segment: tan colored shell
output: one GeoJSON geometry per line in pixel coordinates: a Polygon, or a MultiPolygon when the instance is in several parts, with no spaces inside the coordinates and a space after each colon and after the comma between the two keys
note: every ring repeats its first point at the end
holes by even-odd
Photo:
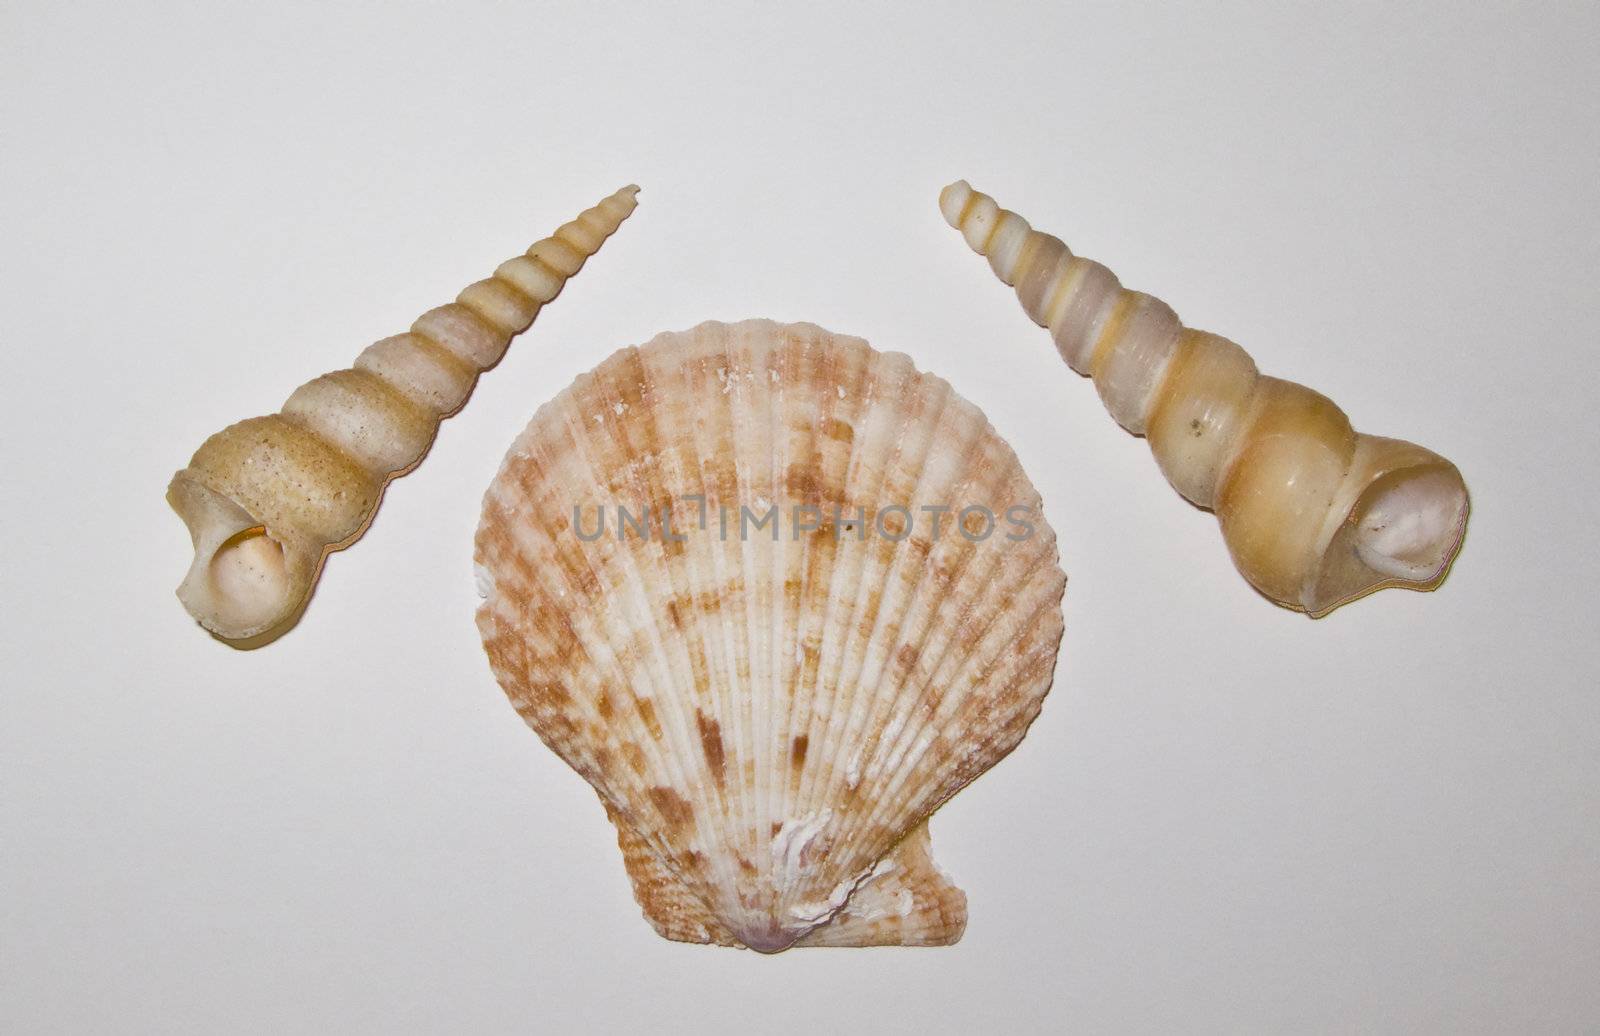
{"type": "Polygon", "coordinates": [[[1016,292],[1029,318],[1049,329],[1060,354],[1075,371],[1091,377],[1110,413],[1129,431],[1146,437],[1165,476],[1189,500],[1216,513],[1236,567],[1256,589],[1276,603],[1319,617],[1348,602],[1385,587],[1431,590],[1444,579],[1464,536],[1469,504],[1461,474],[1450,461],[1415,444],[1354,432],[1345,413],[1324,396],[1295,383],[1261,375],[1248,354],[1226,338],[1185,328],[1170,308],[1152,296],[1124,289],[1106,267],[1075,255],[1057,238],[1031,229],[1026,221],[960,180],[942,190],[942,215],[1016,292]]]}
{"type": "Polygon", "coordinates": [[[931,812],[1018,744],[1048,691],[1062,629],[1060,603],[1065,581],[1034,487],[982,413],[903,357],[807,324],[709,323],[618,352],[538,411],[486,494],[476,553],[483,602],[477,620],[493,670],[514,706],[544,741],[596,788],[617,828],[628,872],[648,919],[664,937],[777,951],[793,945],[938,945],[956,941],[965,925],[965,899],[932,864],[925,823],[931,812]],[[598,508],[651,512],[648,538],[611,520],[596,538],[598,508]],[[776,505],[779,524],[740,530],[741,507],[762,518],[776,505]],[[928,507],[952,505],[936,536],[928,507]]]}
{"type": "Polygon", "coordinates": [[[297,388],[278,414],[242,421],[210,437],[168,487],[167,499],[189,528],[195,551],[191,568],[176,593],[191,615],[216,636],[247,648],[269,642],[296,624],[328,554],[351,544],[366,530],[387,482],[408,472],[428,451],[441,420],[463,406],[480,373],[498,362],[512,337],[520,333],[636,207],[637,186],[620,190],[460,293],[456,302],[423,313],[408,332],[378,341],[362,352],[351,369],[335,371],[297,388]]]}

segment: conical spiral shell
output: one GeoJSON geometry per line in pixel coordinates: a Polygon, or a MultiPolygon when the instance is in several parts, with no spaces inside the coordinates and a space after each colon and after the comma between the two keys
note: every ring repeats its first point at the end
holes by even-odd
{"type": "Polygon", "coordinates": [[[627,870],[649,921],[664,937],[777,951],[793,945],[933,945],[954,942],[964,927],[965,899],[931,863],[925,823],[931,812],[1018,744],[1048,691],[1062,631],[1060,601],[1065,582],[1037,495],[1013,453],[977,409],[905,358],[814,326],[715,322],[620,351],[541,408],[511,449],[486,496],[475,552],[483,601],[476,618],[493,671],[514,706],[544,741],[596,789],[617,828],[627,870]],[[934,507],[951,507],[935,530],[934,507]],[[648,506],[647,536],[635,524],[648,506]],[[776,524],[753,526],[777,508],[776,524]],[[613,520],[624,506],[634,523],[613,520]]]}
{"type": "Polygon", "coordinates": [[[1320,617],[1341,605],[1387,586],[1430,590],[1443,581],[1464,537],[1469,505],[1461,474],[1448,460],[1415,444],[1354,432],[1345,413],[1324,396],[1300,385],[1260,374],[1250,356],[1228,339],[1186,328],[1159,298],[1122,288],[1115,275],[1101,264],[1073,255],[1065,244],[959,180],[940,193],[941,212],[1005,284],[1013,286],[1028,317],[1049,330],[1059,352],[1074,371],[1092,378],[1107,409],[1124,428],[1146,438],[1169,483],[1196,505],[1215,511],[1236,567],[1257,590],[1276,603],[1320,617]]]}
{"type": "Polygon", "coordinates": [[[166,498],[189,528],[195,549],[192,565],[177,593],[184,606],[208,631],[239,646],[256,646],[280,635],[295,624],[330,552],[347,546],[362,535],[388,482],[408,472],[427,453],[441,420],[463,406],[481,372],[496,364],[510,343],[636,208],[637,186],[620,190],[461,292],[455,302],[424,312],[407,332],[375,342],[359,355],[352,368],[329,373],[296,389],[278,414],[242,421],[210,437],[170,483],[166,498]]]}

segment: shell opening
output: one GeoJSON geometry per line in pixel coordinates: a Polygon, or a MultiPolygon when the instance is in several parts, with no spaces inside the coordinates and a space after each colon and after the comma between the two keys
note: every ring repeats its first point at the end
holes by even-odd
{"type": "Polygon", "coordinates": [[[1423,582],[1434,580],[1446,567],[1459,542],[1467,510],[1466,488],[1452,471],[1438,466],[1397,470],[1375,481],[1364,493],[1352,516],[1356,524],[1355,548],[1359,558],[1373,570],[1395,579],[1423,582]]]}
{"type": "Polygon", "coordinates": [[[267,641],[257,639],[278,627],[303,599],[309,586],[306,563],[317,559],[304,557],[267,530],[265,523],[228,497],[180,472],[169,487],[168,500],[190,531],[194,553],[187,573],[176,594],[192,617],[213,634],[237,646],[256,646],[267,641]]]}
{"type": "Polygon", "coordinates": [[[256,628],[264,626],[276,618],[289,591],[289,578],[282,546],[268,535],[264,527],[256,526],[234,534],[216,550],[207,568],[216,618],[221,625],[234,628],[256,628]]]}

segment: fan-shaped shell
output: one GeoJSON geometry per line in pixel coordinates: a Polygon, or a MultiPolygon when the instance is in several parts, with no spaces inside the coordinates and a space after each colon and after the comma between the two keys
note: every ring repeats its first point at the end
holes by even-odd
{"type": "Polygon", "coordinates": [[[792,945],[945,944],[960,938],[966,902],[932,864],[925,823],[930,813],[1019,743],[1049,687],[1062,631],[1060,603],[1065,581],[1036,490],[982,412],[906,358],[808,324],[709,323],[618,352],[538,411],[487,492],[477,540],[481,633],[494,672],[513,704],[544,741],[596,788],[615,824],[635,893],[652,924],[667,938],[780,950],[792,945]],[[649,537],[639,535],[639,516],[648,507],[649,537]]]}

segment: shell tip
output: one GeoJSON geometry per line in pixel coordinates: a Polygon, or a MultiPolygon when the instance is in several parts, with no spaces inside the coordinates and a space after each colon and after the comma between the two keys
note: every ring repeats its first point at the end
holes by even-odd
{"type": "Polygon", "coordinates": [[[939,204],[943,216],[952,227],[959,227],[962,215],[973,192],[969,183],[962,178],[942,188],[939,197],[939,204]]]}
{"type": "Polygon", "coordinates": [[[615,191],[608,200],[624,207],[626,211],[624,218],[632,213],[638,206],[638,195],[641,189],[638,184],[629,184],[615,191]]]}

